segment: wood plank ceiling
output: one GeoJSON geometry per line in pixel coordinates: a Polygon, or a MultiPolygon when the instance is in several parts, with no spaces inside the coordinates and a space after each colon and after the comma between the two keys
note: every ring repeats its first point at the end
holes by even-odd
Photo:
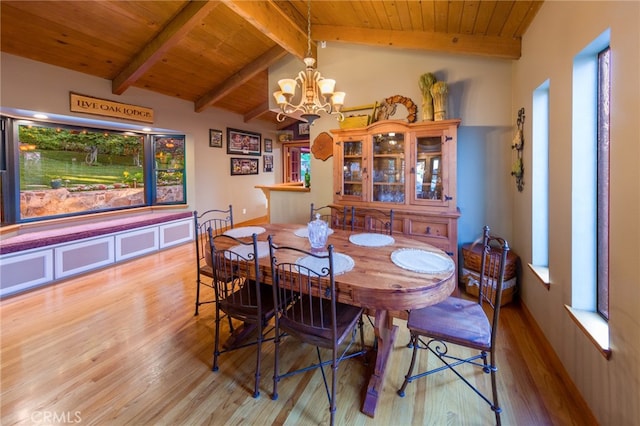
{"type": "MultiPolygon", "coordinates": [[[[0,5],[0,47],[4,52],[111,80],[113,95],[123,94],[132,86],[193,102],[195,111],[199,112],[212,106],[243,115],[245,121],[260,119],[275,123],[276,114],[268,109],[268,101],[274,88],[268,88],[268,66],[289,54],[303,59],[307,50],[307,0],[278,1],[272,0],[255,1],[237,0],[207,1],[11,1],[1,0],[0,5]]],[[[469,1],[413,0],[379,1],[328,1],[312,0],[311,5],[311,35],[316,42],[321,40],[459,54],[514,59],[520,57],[521,39],[540,7],[541,1],[473,0],[469,1]]]]}

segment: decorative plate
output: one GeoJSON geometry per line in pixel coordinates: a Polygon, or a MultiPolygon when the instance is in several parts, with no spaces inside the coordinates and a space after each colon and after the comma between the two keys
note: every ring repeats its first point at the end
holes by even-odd
{"type": "Polygon", "coordinates": [[[391,254],[391,259],[393,263],[400,267],[414,272],[435,274],[453,271],[454,267],[454,263],[450,257],[433,252],[419,249],[407,248],[403,248],[395,250],[391,254]]]}

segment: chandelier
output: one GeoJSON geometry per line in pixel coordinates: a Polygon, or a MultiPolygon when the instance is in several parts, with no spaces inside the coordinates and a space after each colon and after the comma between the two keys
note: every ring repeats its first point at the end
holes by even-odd
{"type": "Polygon", "coordinates": [[[311,124],[320,117],[321,112],[337,116],[339,121],[345,119],[340,109],[344,103],[345,92],[334,92],[335,80],[322,77],[319,71],[314,68],[315,60],[312,56],[311,47],[311,17],[310,13],[311,7],[309,0],[307,15],[308,20],[307,31],[308,48],[306,56],[303,60],[306,66],[305,70],[299,72],[295,79],[282,79],[277,82],[281,89],[273,93],[277,103],[281,110],[276,117],[279,122],[284,121],[286,115],[301,112],[301,117],[311,124]],[[296,94],[296,88],[299,84],[301,92],[299,101],[292,101],[296,94]]]}

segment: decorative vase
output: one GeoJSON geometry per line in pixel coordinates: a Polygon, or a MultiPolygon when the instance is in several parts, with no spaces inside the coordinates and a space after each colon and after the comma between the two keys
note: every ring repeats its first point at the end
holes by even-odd
{"type": "Polygon", "coordinates": [[[422,92],[422,117],[423,121],[433,121],[434,117],[434,109],[433,98],[431,93],[431,89],[433,85],[436,81],[436,77],[431,73],[426,73],[421,76],[419,82],[419,86],[422,92]]]}
{"type": "Polygon", "coordinates": [[[437,121],[446,120],[447,109],[448,87],[445,82],[439,81],[440,82],[435,82],[431,88],[431,93],[433,98],[434,110],[434,120],[437,121]]]}

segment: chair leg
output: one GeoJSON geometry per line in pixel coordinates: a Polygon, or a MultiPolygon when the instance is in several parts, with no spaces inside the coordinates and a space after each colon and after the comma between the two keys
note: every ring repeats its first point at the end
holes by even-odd
{"type": "Polygon", "coordinates": [[[200,281],[199,276],[196,282],[196,295],[195,308],[195,312],[194,316],[198,316],[199,312],[199,307],[200,287],[200,281]]]}
{"type": "Polygon", "coordinates": [[[260,394],[259,389],[261,373],[261,352],[263,339],[262,332],[262,327],[260,327],[258,331],[257,354],[256,366],[255,375],[255,381],[253,397],[258,398],[260,394]]]}
{"type": "Polygon", "coordinates": [[[279,376],[279,351],[280,339],[281,339],[278,325],[277,324],[277,318],[276,320],[275,332],[274,345],[274,364],[273,383],[273,387],[272,400],[277,400],[278,398],[277,385],[280,379],[279,376]]]}
{"type": "Polygon", "coordinates": [[[405,390],[408,384],[413,373],[417,356],[418,346],[418,339],[417,335],[412,334],[410,339],[410,343],[413,347],[412,356],[410,364],[409,369],[406,376],[401,388],[397,392],[400,397],[405,397],[405,390]]]}
{"type": "Polygon", "coordinates": [[[330,403],[330,425],[333,426],[335,423],[335,416],[337,408],[336,397],[337,374],[338,366],[338,362],[336,361],[337,357],[337,348],[334,348],[333,352],[333,362],[331,366],[332,370],[332,385],[330,403]]]}
{"type": "Polygon", "coordinates": [[[491,380],[493,399],[493,404],[491,408],[495,412],[496,425],[499,426],[501,425],[501,421],[500,414],[502,410],[499,405],[498,399],[497,386],[497,382],[496,375],[497,369],[495,366],[495,362],[494,355],[495,354],[491,353],[490,361],[493,368],[491,368],[491,380]]]}
{"type": "Polygon", "coordinates": [[[220,353],[219,349],[220,331],[220,313],[218,308],[216,304],[215,334],[214,341],[214,356],[212,368],[212,371],[218,371],[219,367],[218,366],[218,357],[220,353]]]}

